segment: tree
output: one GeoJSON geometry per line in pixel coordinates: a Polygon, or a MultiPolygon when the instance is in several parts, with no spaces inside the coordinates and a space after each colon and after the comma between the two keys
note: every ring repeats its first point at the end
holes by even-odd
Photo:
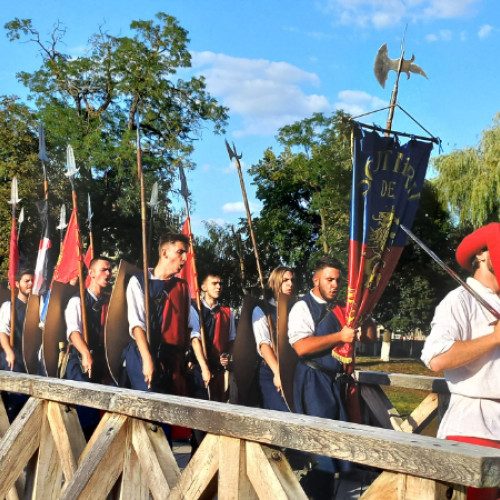
{"type": "Polygon", "coordinates": [[[457,218],[460,226],[466,226],[470,223],[474,229],[490,222],[499,220],[500,212],[500,113],[495,117],[493,126],[483,132],[479,147],[455,151],[448,155],[440,156],[435,160],[434,165],[438,173],[435,182],[442,201],[457,218]]]}
{"type": "MultiPolygon", "coordinates": [[[[136,261],[139,257],[138,190],[135,143],[136,139],[136,124],[140,123],[141,142],[146,185],[151,186],[156,179],[162,192],[169,192],[175,179],[178,165],[192,167],[189,156],[193,149],[193,141],[199,137],[205,124],[211,122],[216,133],[223,131],[228,111],[216,102],[206,90],[203,77],[184,80],[175,75],[179,69],[191,67],[187,33],[172,16],[158,12],[155,21],[132,21],[130,28],[133,34],[129,37],[118,37],[101,30],[90,38],[87,55],[74,58],[58,50],[65,31],[59,23],[51,33],[49,42],[45,42],[29,20],[15,19],[5,25],[10,40],[28,39],[37,45],[42,55],[42,66],[33,73],[22,72],[18,76],[30,91],[30,96],[37,108],[38,115],[45,123],[47,137],[51,142],[51,180],[58,177],[64,165],[64,152],[68,141],[73,146],[81,180],[78,184],[79,199],[86,200],[86,193],[91,191],[93,205],[101,208],[94,222],[94,233],[100,236],[100,247],[111,253],[116,253],[136,261]]],[[[69,188],[66,186],[64,199],[69,201],[69,188]]],[[[166,196],[163,205],[168,206],[170,201],[166,196]]]]}

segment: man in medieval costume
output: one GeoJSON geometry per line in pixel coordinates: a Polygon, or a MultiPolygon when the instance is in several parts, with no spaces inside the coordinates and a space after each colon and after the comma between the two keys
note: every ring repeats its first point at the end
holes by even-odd
{"type": "MultiPolygon", "coordinates": [[[[449,293],[437,307],[431,324],[432,328],[422,351],[422,361],[434,371],[443,371],[451,393],[450,403],[439,427],[437,437],[500,448],[500,388],[497,377],[500,369],[500,323],[490,311],[461,286],[449,293]]],[[[478,229],[463,239],[456,251],[457,263],[473,275],[467,279],[467,284],[493,308],[500,312],[500,286],[498,278],[500,271],[500,223],[492,223],[478,229]]],[[[482,489],[468,488],[468,498],[497,498],[497,488],[482,489]]]]}
{"type": "Polygon", "coordinates": [[[187,395],[186,364],[186,354],[190,345],[189,323],[190,319],[190,296],[189,287],[186,281],[176,277],[186,262],[189,243],[188,237],[181,233],[168,233],[160,239],[158,264],[149,270],[150,324],[150,338],[148,343],[146,321],[143,272],[131,277],[127,286],[126,294],[129,326],[129,333],[133,340],[128,344],[123,353],[123,357],[130,387],[134,389],[181,395],[187,395]]]}
{"type": "MultiPolygon", "coordinates": [[[[18,293],[16,298],[15,311],[14,341],[11,346],[11,300],[5,301],[0,308],[0,344],[2,348],[1,359],[1,368],[4,370],[26,373],[22,352],[22,335],[29,296],[32,289],[34,272],[30,269],[19,269],[16,274],[15,283],[18,293]]],[[[11,420],[15,417],[28,397],[14,393],[8,393],[7,412],[11,420]]]]}

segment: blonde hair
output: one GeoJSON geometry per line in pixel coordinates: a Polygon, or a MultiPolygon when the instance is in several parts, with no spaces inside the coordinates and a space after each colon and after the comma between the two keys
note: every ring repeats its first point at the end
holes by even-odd
{"type": "Polygon", "coordinates": [[[276,299],[281,291],[281,287],[283,283],[285,273],[290,272],[293,276],[293,271],[291,268],[284,266],[277,266],[271,273],[268,282],[268,289],[272,292],[272,296],[276,299]]]}

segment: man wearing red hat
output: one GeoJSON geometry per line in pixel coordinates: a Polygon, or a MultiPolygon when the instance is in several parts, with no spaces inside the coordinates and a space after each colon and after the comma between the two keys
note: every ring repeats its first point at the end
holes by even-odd
{"type": "MultiPolygon", "coordinates": [[[[436,309],[430,335],[426,340],[422,354],[422,361],[434,371],[443,371],[451,393],[450,403],[438,430],[437,437],[500,448],[500,386],[498,376],[500,372],[500,321],[463,287],[459,287],[448,294],[436,309]]],[[[472,273],[466,283],[492,307],[500,313],[500,286],[497,278],[500,274],[500,223],[492,223],[481,228],[464,238],[456,252],[457,263],[472,273]]],[[[497,494],[497,488],[482,489],[468,488],[468,498],[495,499],[497,494]]]]}

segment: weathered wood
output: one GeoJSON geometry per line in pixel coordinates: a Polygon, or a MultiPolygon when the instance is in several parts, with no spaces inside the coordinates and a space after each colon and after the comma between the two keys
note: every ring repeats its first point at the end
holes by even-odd
{"type": "Polygon", "coordinates": [[[78,460],[86,444],[85,438],[79,422],[77,413],[75,409],[62,404],[49,401],[47,408],[47,414],[50,427],[59,456],[63,473],[66,481],[69,481],[77,468],[78,460]]]}
{"type": "Polygon", "coordinates": [[[123,468],[124,455],[127,433],[127,417],[123,415],[111,414],[106,414],[101,420],[83,453],[77,470],[65,487],[61,496],[61,500],[93,500],[106,497],[116,482],[123,468]]]}
{"type": "Polygon", "coordinates": [[[34,500],[52,500],[58,497],[61,487],[62,475],[62,471],[58,453],[50,427],[47,416],[47,407],[49,403],[45,402],[44,414],[42,420],[42,424],[40,438],[40,445],[38,454],[32,498],[34,500]]]}
{"type": "Polygon", "coordinates": [[[361,385],[360,390],[361,396],[371,411],[373,416],[380,426],[387,429],[401,430],[401,426],[403,421],[398,412],[394,407],[392,403],[382,389],[378,386],[361,385]]]}
{"type": "MultiPolygon", "coordinates": [[[[6,433],[10,425],[5,407],[2,399],[0,396],[0,439],[6,433]]],[[[24,488],[24,481],[21,481],[18,479],[14,488],[11,489],[7,495],[6,500],[19,500],[20,496],[22,499],[22,495],[24,488]]]]}
{"type": "Polygon", "coordinates": [[[443,394],[449,394],[449,390],[445,379],[419,375],[414,375],[394,373],[386,373],[380,372],[355,370],[353,377],[361,384],[394,386],[404,388],[416,389],[443,394]]]}
{"type": "Polygon", "coordinates": [[[153,393],[148,393],[100,385],[31,376],[8,372],[0,372],[0,388],[20,392],[55,401],[85,405],[138,418],[181,425],[236,438],[254,441],[281,447],[296,449],[351,461],[361,464],[452,483],[481,487],[492,487],[500,484],[500,450],[437,439],[425,436],[418,436],[346,422],[341,422],[302,415],[271,411],[153,393]]]}
{"type": "Polygon", "coordinates": [[[401,425],[401,431],[411,433],[417,433],[424,429],[437,414],[439,399],[438,395],[434,393],[430,393],[426,397],[411,414],[401,425]]]}
{"type": "MultiPolygon", "coordinates": [[[[219,463],[218,486],[218,500],[233,500],[239,498],[239,487],[242,441],[238,439],[221,436],[219,439],[219,463]]],[[[246,474],[245,470],[242,474],[246,474]]]]}
{"type": "Polygon", "coordinates": [[[204,493],[210,485],[217,472],[219,465],[219,439],[217,435],[208,434],[204,438],[196,452],[182,473],[177,483],[170,493],[169,500],[181,500],[186,499],[195,500],[203,497],[204,493]]]}
{"type": "Polygon", "coordinates": [[[283,454],[277,450],[273,450],[258,443],[246,442],[247,460],[247,474],[260,500],[272,500],[287,499],[291,500],[302,499],[307,500],[307,497],[283,454]]]}
{"type": "Polygon", "coordinates": [[[131,419],[132,433],[132,437],[131,442],[138,457],[144,475],[146,475],[148,484],[154,499],[160,499],[165,497],[170,491],[177,481],[180,474],[178,467],[167,440],[161,427],[157,427],[155,432],[151,430],[151,424],[135,419],[131,419]]]}
{"type": "Polygon", "coordinates": [[[11,425],[0,441],[0,464],[4,464],[0,469],[0,498],[4,498],[13,486],[31,457],[38,447],[40,442],[40,432],[43,413],[43,406],[44,402],[40,399],[30,398],[26,403],[15,420],[11,425]]]}
{"type": "Polygon", "coordinates": [[[132,425],[129,425],[124,453],[124,462],[119,494],[119,500],[127,500],[131,499],[138,500],[149,500],[150,496],[150,492],[146,475],[142,471],[140,463],[132,444],[132,434],[133,432],[132,425]]]}

